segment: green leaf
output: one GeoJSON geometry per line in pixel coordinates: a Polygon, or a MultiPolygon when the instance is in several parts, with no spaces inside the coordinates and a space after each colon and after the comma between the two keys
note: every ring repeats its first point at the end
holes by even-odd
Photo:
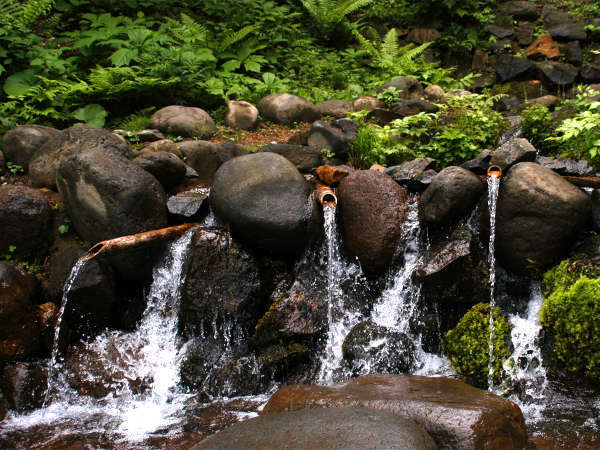
{"type": "Polygon", "coordinates": [[[92,125],[99,127],[103,127],[108,113],[101,105],[97,104],[91,104],[84,107],[78,109],[73,113],[73,117],[86,123],[92,125]]]}
{"type": "Polygon", "coordinates": [[[237,60],[231,60],[226,62],[222,65],[223,69],[227,72],[231,72],[237,69],[241,66],[241,62],[237,60]]]}
{"type": "Polygon", "coordinates": [[[64,234],[68,232],[69,230],[69,225],[65,225],[60,225],[58,228],[58,230],[60,234],[64,234]]]}
{"type": "Polygon", "coordinates": [[[17,97],[21,96],[27,93],[32,86],[36,84],[37,76],[35,69],[28,69],[23,71],[15,73],[7,78],[4,84],[3,89],[8,96],[17,97]]]}
{"type": "Polygon", "coordinates": [[[250,60],[244,63],[244,66],[247,71],[258,72],[260,72],[261,66],[258,62],[250,60]]]}
{"type": "Polygon", "coordinates": [[[275,82],[276,78],[276,77],[273,73],[269,72],[267,72],[262,75],[263,80],[266,85],[271,85],[275,82]]]}
{"type": "Polygon", "coordinates": [[[133,59],[138,56],[138,49],[121,48],[113,53],[108,59],[117,67],[128,66],[133,59]]]}

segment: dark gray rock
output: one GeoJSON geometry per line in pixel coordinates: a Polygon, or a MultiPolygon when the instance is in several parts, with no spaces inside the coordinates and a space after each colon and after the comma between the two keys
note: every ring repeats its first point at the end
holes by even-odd
{"type": "Polygon", "coordinates": [[[185,158],[186,163],[194,169],[197,173],[198,181],[208,184],[212,184],[214,175],[219,167],[225,162],[235,157],[249,154],[245,148],[229,142],[223,145],[219,145],[206,141],[191,140],[180,143],[179,147],[185,158]]]}
{"type": "Polygon", "coordinates": [[[539,17],[539,13],[537,7],[535,3],[530,1],[510,1],[499,4],[498,11],[504,14],[512,16],[517,20],[530,20],[535,21],[539,17]]]}
{"type": "Polygon", "coordinates": [[[427,101],[418,99],[409,99],[396,102],[392,104],[391,109],[394,113],[401,117],[411,116],[422,112],[429,113],[434,113],[439,111],[439,107],[436,105],[427,101]]]}
{"type": "Polygon", "coordinates": [[[151,128],[157,129],[165,133],[175,135],[186,137],[193,137],[206,138],[212,136],[217,130],[216,126],[213,120],[207,112],[200,108],[175,105],[171,105],[160,109],[152,115],[150,123],[151,128]]]}
{"type": "Polygon", "coordinates": [[[501,81],[507,81],[519,78],[527,77],[532,71],[534,66],[532,62],[527,59],[507,54],[504,54],[497,57],[494,67],[501,81]]]}
{"type": "Polygon", "coordinates": [[[295,165],[298,170],[302,172],[307,172],[316,167],[321,165],[322,156],[320,150],[314,147],[288,144],[267,144],[258,151],[263,152],[270,152],[279,154],[283,156],[295,165]]]}
{"type": "Polygon", "coordinates": [[[165,139],[165,135],[158,130],[154,129],[147,129],[136,132],[136,136],[140,139],[141,142],[152,142],[165,139]]]}
{"type": "Polygon", "coordinates": [[[551,6],[545,5],[542,10],[542,16],[543,22],[546,28],[550,28],[557,25],[565,23],[569,23],[573,22],[573,17],[569,14],[561,11],[551,6]]]}
{"type": "Polygon", "coordinates": [[[405,190],[401,187],[390,177],[380,172],[371,170],[364,170],[351,173],[340,182],[338,189],[338,202],[340,226],[344,240],[345,250],[350,258],[358,258],[364,271],[370,274],[378,273],[385,269],[390,263],[402,237],[402,224],[406,218],[407,202],[408,197],[405,190]]]}
{"type": "Polygon", "coordinates": [[[521,138],[514,138],[503,144],[493,152],[490,161],[490,165],[498,165],[505,171],[512,166],[520,162],[530,161],[534,161],[537,155],[536,149],[531,145],[527,139],[521,138]]]}
{"type": "Polygon", "coordinates": [[[151,174],[162,184],[166,190],[180,183],[186,175],[186,164],[179,158],[172,153],[162,152],[153,152],[136,158],[132,161],[151,174]]]}
{"type": "Polygon", "coordinates": [[[39,190],[23,185],[7,185],[0,186],[0,231],[0,254],[12,254],[22,257],[44,257],[52,243],[52,226],[53,214],[47,199],[39,190]],[[16,247],[13,252],[9,252],[10,245],[16,247]]]}
{"type": "Polygon", "coordinates": [[[584,24],[580,23],[568,22],[560,23],[548,28],[548,32],[552,37],[554,39],[561,41],[569,41],[578,40],[582,41],[586,40],[587,36],[584,24]]]}
{"type": "Polygon", "coordinates": [[[27,171],[30,160],[34,153],[40,149],[48,140],[55,137],[60,133],[59,130],[39,125],[25,125],[23,126],[18,126],[6,132],[2,138],[2,144],[1,149],[5,156],[6,160],[21,166],[26,171],[27,171]]]}
{"type": "Polygon", "coordinates": [[[319,216],[317,203],[313,198],[311,188],[292,163],[282,156],[274,153],[260,152],[253,154],[237,157],[226,162],[219,168],[215,176],[210,195],[210,204],[214,213],[247,243],[271,252],[291,252],[301,250],[311,239],[318,228],[319,216]]]}
{"type": "Polygon", "coordinates": [[[349,102],[342,100],[327,100],[316,105],[318,109],[322,116],[329,116],[337,118],[343,118],[347,116],[348,112],[353,111],[353,104],[349,102]]]}
{"type": "Polygon", "coordinates": [[[490,165],[490,161],[492,157],[492,151],[488,149],[485,149],[477,156],[474,159],[467,161],[459,166],[479,175],[483,175],[487,173],[487,170],[490,165]]]}
{"type": "Polygon", "coordinates": [[[519,24],[516,31],[516,38],[520,46],[526,47],[532,44],[534,35],[535,27],[533,23],[528,22],[524,22],[519,24]]]}
{"type": "Polygon", "coordinates": [[[600,82],[600,65],[584,64],[581,68],[580,73],[583,80],[588,83],[600,82]]]}
{"type": "Polygon", "coordinates": [[[356,132],[358,128],[358,124],[350,119],[338,119],[330,124],[320,121],[315,121],[311,126],[308,136],[308,145],[319,150],[324,149],[328,149],[334,152],[336,156],[345,157],[349,150],[349,144],[356,139],[356,132]]]}
{"type": "Polygon", "coordinates": [[[591,41],[596,42],[600,42],[600,18],[596,18],[592,19],[591,23],[595,28],[594,30],[589,32],[589,37],[591,41]]]}
{"type": "Polygon", "coordinates": [[[209,203],[208,199],[209,189],[193,189],[189,191],[180,192],[176,195],[169,197],[167,204],[167,209],[170,217],[176,221],[181,223],[198,222],[207,215],[209,208],[209,203]]]}
{"type": "Polygon", "coordinates": [[[312,122],[320,118],[320,113],[317,107],[312,103],[300,97],[289,94],[270,94],[259,101],[257,107],[262,117],[273,122],[283,124],[292,124],[295,122],[312,122]]]}
{"type": "Polygon", "coordinates": [[[425,450],[437,448],[430,436],[419,426],[392,413],[363,408],[332,408],[330,409],[314,409],[271,414],[237,423],[224,431],[210,437],[200,443],[201,448],[226,450],[269,448],[308,449],[350,449],[355,450],[368,448],[405,449],[425,450]]]}
{"type": "Polygon", "coordinates": [[[401,116],[387,109],[379,108],[375,108],[370,111],[367,116],[367,120],[373,121],[379,125],[385,125],[394,120],[401,118],[401,116]]]}
{"type": "Polygon", "coordinates": [[[565,51],[565,55],[568,63],[572,64],[576,66],[580,66],[583,62],[582,48],[578,41],[570,41],[564,46],[565,51]]]}
{"type": "Polygon", "coordinates": [[[514,30],[511,28],[513,27],[507,28],[495,25],[491,25],[487,27],[487,31],[494,36],[500,39],[504,39],[505,38],[510,37],[514,34],[514,30]]]}
{"type": "Polygon", "coordinates": [[[402,186],[406,187],[410,191],[417,192],[421,192],[428,186],[431,181],[430,177],[424,175],[425,173],[434,168],[436,164],[436,160],[432,158],[418,158],[414,160],[406,162],[398,166],[393,166],[386,169],[384,173],[388,175],[395,181],[402,186]]]}
{"type": "Polygon", "coordinates": [[[544,62],[535,63],[536,70],[541,80],[551,87],[555,87],[571,85],[575,80],[578,74],[578,70],[573,65],[564,63],[546,61],[544,62]]]}
{"type": "Polygon", "coordinates": [[[585,193],[550,170],[534,163],[524,162],[513,166],[501,183],[497,207],[496,228],[496,242],[497,256],[502,265],[514,271],[525,271],[532,268],[543,269],[563,257],[578,235],[589,221],[591,212],[591,200],[585,193]]]}
{"type": "Polygon", "coordinates": [[[504,96],[494,100],[493,109],[499,112],[506,113],[515,113],[521,109],[523,103],[518,97],[513,95],[514,96],[504,96]]]}
{"type": "Polygon", "coordinates": [[[421,220],[431,224],[441,224],[449,222],[459,217],[471,208],[475,203],[483,192],[484,188],[483,184],[476,175],[469,171],[460,167],[450,166],[440,171],[429,186],[423,193],[419,200],[419,216],[421,220]]]}
{"type": "Polygon", "coordinates": [[[401,98],[406,99],[418,99],[423,97],[424,91],[422,86],[417,79],[411,77],[401,76],[393,79],[386,83],[377,90],[377,92],[382,92],[391,87],[396,88],[400,93],[401,98]]]}
{"type": "Polygon", "coordinates": [[[0,381],[3,394],[8,406],[19,413],[24,413],[41,407],[43,403],[46,389],[46,371],[40,364],[29,362],[18,362],[4,367],[0,381]]]}
{"type": "Polygon", "coordinates": [[[576,176],[588,177],[595,175],[595,171],[588,161],[582,160],[573,160],[561,157],[551,158],[553,157],[538,156],[535,161],[542,166],[550,169],[561,175],[576,176]]]}

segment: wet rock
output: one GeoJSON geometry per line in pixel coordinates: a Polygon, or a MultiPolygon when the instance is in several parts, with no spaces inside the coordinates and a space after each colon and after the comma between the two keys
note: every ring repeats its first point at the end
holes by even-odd
{"type": "Polygon", "coordinates": [[[228,110],[225,119],[226,126],[236,129],[251,130],[257,126],[259,113],[257,108],[253,105],[245,101],[237,101],[233,100],[228,102],[227,106],[228,110]]]}
{"type": "Polygon", "coordinates": [[[539,13],[537,7],[535,3],[530,1],[509,1],[503,3],[498,6],[498,11],[504,14],[511,16],[517,20],[528,20],[535,21],[539,17],[539,13]]]}
{"type": "Polygon", "coordinates": [[[364,271],[373,274],[384,270],[390,263],[401,239],[401,226],[405,219],[407,206],[407,192],[390,177],[377,171],[355,171],[341,181],[338,190],[338,203],[341,230],[344,238],[345,250],[350,258],[358,258],[364,271]]]}
{"type": "Polygon", "coordinates": [[[350,171],[343,167],[338,167],[326,165],[324,166],[320,166],[315,169],[315,174],[319,180],[323,183],[330,186],[337,186],[344,178],[350,174],[350,171]]]}
{"type": "Polygon", "coordinates": [[[279,154],[283,156],[295,165],[298,170],[302,172],[306,172],[320,165],[322,157],[321,153],[318,149],[308,146],[285,144],[269,144],[258,150],[261,152],[270,152],[279,154]]]}
{"type": "Polygon", "coordinates": [[[498,260],[506,267],[515,271],[525,271],[532,268],[543,268],[560,259],[572,244],[577,235],[582,231],[590,218],[591,210],[590,199],[585,193],[550,170],[534,163],[525,162],[515,165],[501,183],[497,208],[496,229],[496,244],[498,260]]]}
{"type": "Polygon", "coordinates": [[[83,239],[95,242],[149,230],[166,227],[166,200],[163,188],[155,178],[136,164],[116,153],[89,151],[62,157],[58,170],[57,185],[75,229],[83,239]]]}
{"type": "Polygon", "coordinates": [[[353,107],[354,111],[368,110],[369,111],[374,109],[378,109],[385,108],[385,104],[382,100],[375,97],[369,96],[362,96],[353,101],[353,107]]]}
{"type": "Polygon", "coordinates": [[[155,152],[135,158],[133,162],[137,164],[156,178],[166,190],[180,183],[186,175],[186,164],[179,158],[172,153],[162,152],[155,152]]]}
{"type": "MultiPolygon", "coordinates": [[[[54,330],[57,320],[59,309],[53,302],[47,302],[36,307],[35,312],[36,316],[41,328],[41,349],[45,354],[50,355],[52,351],[54,343],[54,330]]],[[[61,336],[59,340],[59,347],[61,351],[65,349],[64,340],[61,336]]]]}
{"type": "Polygon", "coordinates": [[[245,395],[256,395],[261,394],[268,390],[270,379],[266,374],[261,373],[258,360],[256,356],[243,353],[230,355],[221,353],[219,358],[205,376],[203,384],[203,392],[214,397],[235,397],[245,395]]]}
{"type": "Polygon", "coordinates": [[[406,162],[398,166],[393,166],[386,169],[385,173],[391,177],[395,181],[402,186],[406,187],[409,191],[418,192],[422,192],[428,186],[431,181],[428,176],[423,177],[424,173],[436,166],[436,160],[432,158],[418,158],[414,160],[406,162]]]}
{"type": "Polygon", "coordinates": [[[319,448],[346,449],[380,448],[391,449],[413,449],[417,450],[437,448],[430,436],[419,426],[392,413],[363,408],[334,408],[330,409],[314,409],[271,414],[237,423],[226,430],[210,437],[200,443],[200,447],[208,449],[273,448],[315,449],[319,448]]]}
{"type": "Polygon", "coordinates": [[[180,223],[200,222],[207,214],[209,209],[209,202],[208,197],[209,191],[207,187],[206,189],[194,189],[187,191],[181,192],[176,195],[169,197],[167,204],[167,208],[170,218],[180,223]]]}
{"type": "Polygon", "coordinates": [[[179,136],[205,138],[212,136],[217,131],[216,126],[213,120],[207,112],[200,108],[175,105],[171,105],[160,109],[153,114],[150,122],[150,126],[165,133],[179,136]]]}
{"type": "Polygon", "coordinates": [[[497,57],[494,67],[502,82],[528,76],[534,67],[532,62],[527,59],[505,54],[504,54],[497,57]]]}
{"type": "Polygon", "coordinates": [[[419,99],[424,96],[424,91],[422,86],[417,79],[411,77],[401,76],[402,77],[397,77],[386,83],[377,90],[377,92],[382,92],[391,87],[396,88],[400,93],[401,98],[406,99],[419,99]]]}
{"type": "Polygon", "coordinates": [[[577,76],[578,70],[570,64],[545,61],[547,62],[540,62],[535,64],[536,69],[541,80],[552,87],[566,86],[572,84],[577,76]]]}
{"type": "Polygon", "coordinates": [[[308,136],[308,145],[319,150],[324,149],[328,149],[334,152],[336,156],[343,157],[347,155],[349,150],[349,145],[356,137],[356,132],[358,128],[358,124],[350,119],[340,119],[333,122],[329,125],[321,121],[316,121],[311,125],[308,136]]]}
{"type": "Polygon", "coordinates": [[[483,175],[487,173],[487,170],[490,165],[490,161],[493,153],[488,149],[484,149],[478,156],[471,160],[467,161],[459,166],[479,175],[483,175]]]}
{"type": "Polygon", "coordinates": [[[584,64],[581,68],[581,77],[584,81],[589,83],[592,82],[600,82],[600,65],[584,64]]]}
{"type": "Polygon", "coordinates": [[[407,100],[403,100],[392,104],[391,109],[394,113],[401,117],[404,117],[418,114],[422,112],[429,113],[434,113],[439,111],[439,107],[432,103],[423,100],[415,99],[411,99],[407,100]]]}
{"type": "Polygon", "coordinates": [[[546,58],[551,59],[559,57],[561,53],[558,45],[552,38],[551,34],[545,34],[540,37],[532,44],[526,49],[526,55],[530,58],[535,59],[546,58]]]}
{"type": "Polygon", "coordinates": [[[36,187],[45,187],[56,190],[56,180],[59,165],[63,158],[79,153],[90,152],[106,153],[107,155],[118,154],[128,159],[134,155],[126,141],[114,134],[106,130],[92,126],[79,124],[62,131],[55,137],[48,140],[32,157],[29,164],[29,174],[32,185],[36,187]]]}
{"type": "Polygon", "coordinates": [[[535,161],[542,166],[550,169],[561,175],[578,176],[587,177],[595,175],[595,171],[587,161],[583,160],[573,160],[561,157],[552,158],[550,157],[538,156],[535,161]]]}
{"type": "Polygon", "coordinates": [[[487,27],[487,31],[494,36],[500,39],[508,38],[509,37],[513,36],[514,32],[514,30],[510,27],[503,27],[495,25],[491,25],[487,27]]]}
{"type": "Polygon", "coordinates": [[[186,163],[194,169],[198,174],[199,181],[208,184],[212,184],[214,175],[219,167],[225,162],[235,157],[248,154],[248,151],[243,147],[234,144],[230,142],[222,145],[218,145],[207,141],[185,141],[180,143],[179,147],[185,157],[186,163]]]}
{"type": "Polygon", "coordinates": [[[165,139],[165,135],[158,130],[154,129],[147,129],[136,132],[136,136],[140,139],[141,142],[150,142],[157,141],[165,139]]]}
{"type": "Polygon", "coordinates": [[[49,140],[55,137],[60,133],[59,130],[39,125],[26,125],[22,126],[18,126],[10,130],[3,135],[1,149],[5,156],[6,160],[21,166],[26,171],[27,171],[30,160],[35,152],[36,152],[49,140]]]}
{"type": "Polygon", "coordinates": [[[576,66],[580,66],[583,62],[582,48],[578,41],[573,41],[566,43],[564,49],[567,62],[572,64],[576,66]]]}
{"type": "Polygon", "coordinates": [[[535,28],[533,23],[527,22],[523,22],[525,23],[520,23],[516,31],[516,38],[519,44],[524,47],[531,45],[533,41],[534,32],[535,28]]]}
{"type": "Polygon", "coordinates": [[[443,100],[445,96],[445,94],[444,89],[437,85],[428,85],[424,90],[425,97],[429,100],[433,102],[439,102],[443,100]]]}
{"type": "Polygon", "coordinates": [[[441,224],[449,222],[459,217],[471,208],[483,192],[484,188],[483,184],[476,175],[469,171],[460,167],[451,166],[441,170],[423,193],[419,201],[419,216],[421,220],[431,224],[441,224]]]}
{"type": "Polygon", "coordinates": [[[257,106],[262,117],[273,122],[283,124],[292,124],[295,122],[312,122],[320,118],[320,113],[317,107],[312,103],[300,97],[289,94],[270,94],[260,100],[257,106]]]}
{"type": "Polygon", "coordinates": [[[520,99],[516,96],[504,96],[494,100],[493,107],[494,110],[505,113],[509,112],[510,113],[514,113],[521,109],[522,103],[520,99]]]}
{"type": "Polygon", "coordinates": [[[542,10],[542,17],[544,25],[548,28],[564,23],[569,23],[573,21],[573,17],[569,14],[561,11],[551,6],[544,6],[542,10]]]}
{"type": "Polygon", "coordinates": [[[434,28],[413,28],[408,34],[406,38],[408,41],[420,45],[429,42],[435,41],[441,37],[441,33],[434,28]]]}
{"type": "Polygon", "coordinates": [[[332,386],[287,386],[282,388],[273,395],[263,410],[263,415],[310,408],[356,406],[388,411],[422,426],[431,436],[441,448],[452,448],[475,449],[483,448],[516,449],[525,448],[527,440],[526,430],[522,414],[517,405],[497,395],[478,389],[456,380],[445,378],[431,378],[419,376],[384,375],[370,375],[332,386]]]}
{"type": "Polygon", "coordinates": [[[0,254],[9,254],[22,257],[40,257],[45,256],[52,241],[52,211],[46,197],[38,190],[22,185],[7,185],[0,186],[0,231],[0,254]],[[13,252],[8,249],[14,247],[13,252]]]}
{"type": "Polygon", "coordinates": [[[579,40],[583,41],[587,39],[587,34],[583,23],[566,22],[564,23],[560,23],[548,28],[548,33],[555,39],[562,41],[567,41],[579,40]]]}
{"type": "Polygon", "coordinates": [[[498,165],[505,171],[512,166],[520,162],[530,161],[534,161],[537,155],[536,149],[531,145],[527,139],[521,138],[514,138],[503,144],[497,149],[493,153],[490,161],[490,165],[498,165]]]}
{"type": "Polygon", "coordinates": [[[262,152],[239,157],[228,161],[217,170],[210,194],[210,203],[214,213],[247,243],[267,251],[279,253],[294,252],[303,248],[315,234],[320,220],[317,203],[313,198],[311,188],[292,163],[282,156],[274,153],[262,152]]]}
{"type": "Polygon", "coordinates": [[[366,367],[370,372],[381,373],[405,373],[413,368],[414,362],[415,345],[407,335],[379,325],[369,321],[363,321],[353,327],[344,340],[342,349],[344,358],[356,373],[361,373],[366,367]]]}
{"type": "Polygon", "coordinates": [[[327,100],[316,105],[318,109],[322,116],[329,116],[337,118],[343,118],[347,116],[348,112],[353,111],[353,104],[349,102],[342,100],[327,100]]]}
{"type": "Polygon", "coordinates": [[[24,413],[41,407],[43,403],[46,387],[46,375],[45,371],[40,364],[34,363],[18,362],[4,367],[0,381],[3,394],[9,408],[19,413],[24,413]]]}

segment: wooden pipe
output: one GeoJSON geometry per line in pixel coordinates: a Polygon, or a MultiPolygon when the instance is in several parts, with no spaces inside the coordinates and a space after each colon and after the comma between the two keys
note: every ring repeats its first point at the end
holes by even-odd
{"type": "Polygon", "coordinates": [[[323,207],[328,206],[335,206],[337,203],[337,198],[332,187],[320,182],[317,182],[316,188],[316,192],[317,198],[319,202],[323,207]]]}

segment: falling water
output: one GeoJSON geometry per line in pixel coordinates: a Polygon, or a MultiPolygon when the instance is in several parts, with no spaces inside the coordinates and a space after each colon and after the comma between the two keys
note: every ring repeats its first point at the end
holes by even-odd
{"type": "Polygon", "coordinates": [[[493,388],[494,364],[494,324],[493,313],[495,306],[496,265],[495,258],[495,233],[496,211],[497,202],[500,183],[500,178],[495,175],[492,175],[487,178],[488,188],[488,202],[490,223],[489,252],[488,260],[489,264],[490,290],[490,303],[489,326],[490,331],[489,340],[489,355],[488,378],[488,386],[491,391],[493,388]]]}

